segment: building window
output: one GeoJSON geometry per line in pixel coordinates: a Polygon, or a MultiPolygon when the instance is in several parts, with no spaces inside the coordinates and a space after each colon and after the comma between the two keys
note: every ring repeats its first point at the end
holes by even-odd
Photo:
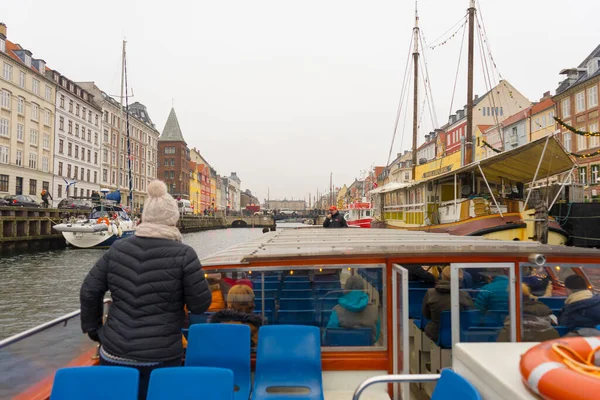
{"type": "Polygon", "coordinates": [[[0,106],[6,108],[6,109],[10,109],[11,107],[11,96],[10,92],[6,90],[2,90],[0,94],[0,106]]]}
{"type": "Polygon", "coordinates": [[[19,85],[21,88],[25,88],[26,84],[26,74],[24,72],[20,71],[20,74],[19,85]]]}
{"type": "Polygon", "coordinates": [[[79,137],[79,124],[75,124],[75,136],[78,137],[79,137]]]}
{"type": "Polygon", "coordinates": [[[91,171],[88,169],[87,172],[87,181],[90,182],[91,171]]]}
{"type": "Polygon", "coordinates": [[[80,108],[79,104],[76,104],[76,110],[75,114],[78,118],[80,115],[80,108]]]}
{"type": "Polygon", "coordinates": [[[116,173],[114,170],[112,173],[111,180],[111,184],[113,184],[114,185],[116,181],[116,173]]]}
{"type": "Polygon", "coordinates": [[[63,175],[63,164],[64,163],[60,162],[58,164],[58,175],[61,176],[63,175]]]}
{"type": "Polygon", "coordinates": [[[582,184],[587,184],[587,168],[585,167],[580,167],[579,170],[579,183],[582,184]]]}
{"type": "Polygon", "coordinates": [[[9,162],[9,147],[7,146],[0,146],[0,163],[4,164],[8,164],[9,162]]]}
{"type": "Polygon", "coordinates": [[[562,117],[563,119],[571,116],[571,111],[570,98],[566,98],[568,99],[564,99],[561,104],[562,106],[562,117]]]}
{"type": "Polygon", "coordinates": [[[7,137],[11,136],[10,135],[9,124],[9,120],[4,118],[0,118],[0,136],[7,137]]]}
{"type": "Polygon", "coordinates": [[[31,129],[30,132],[30,145],[34,145],[37,146],[38,144],[38,131],[34,129],[31,129]]]}
{"type": "Polygon", "coordinates": [[[98,134],[96,131],[94,134],[94,144],[98,145],[98,134]]]}
{"type": "Polygon", "coordinates": [[[16,155],[16,160],[15,162],[17,166],[22,167],[23,165],[23,153],[21,150],[17,150],[16,155]]]}
{"type": "Polygon", "coordinates": [[[588,100],[588,108],[592,108],[598,106],[598,86],[596,85],[587,90],[588,100]]]}
{"type": "Polygon", "coordinates": [[[80,180],[83,181],[84,181],[85,173],[85,169],[82,167],[80,171],[80,180]]]}
{"type": "Polygon", "coordinates": [[[17,100],[17,112],[24,115],[25,113],[25,99],[21,97],[18,97],[17,100]]]}
{"type": "MultiPolygon", "coordinates": [[[[582,135],[577,135],[577,151],[581,151],[587,149],[587,137],[582,135]]],[[[585,129],[580,127],[578,130],[585,130],[585,129]]]]}
{"type": "Polygon", "coordinates": [[[108,178],[108,171],[105,169],[103,169],[103,182],[107,182],[108,178]]]}
{"type": "Polygon", "coordinates": [[[597,165],[591,165],[591,180],[590,184],[599,184],[600,182],[599,175],[600,165],[595,164],[597,165]]]}
{"type": "MultiPolygon", "coordinates": [[[[71,164],[67,164],[67,178],[70,178],[71,176],[71,164]]],[[[68,188],[67,189],[68,191],[68,188]]]]}
{"type": "Polygon", "coordinates": [[[97,171],[94,171],[94,179],[93,183],[97,183],[97,171]]]}
{"type": "Polygon", "coordinates": [[[58,150],[59,154],[63,154],[64,148],[64,141],[63,139],[59,139],[59,148],[58,150]]]}
{"type": "Polygon", "coordinates": [[[37,169],[37,154],[33,153],[30,153],[29,156],[29,168],[33,169],[37,169]]]}
{"type": "Polygon", "coordinates": [[[98,163],[98,153],[96,152],[94,152],[94,164],[97,165],[98,163]]]}
{"type": "Polygon", "coordinates": [[[72,143],[68,142],[68,151],[67,153],[70,158],[72,155],[72,143]]]}
{"type": "Polygon", "coordinates": [[[61,95],[60,98],[60,108],[63,108],[64,109],[65,98],[64,95],[61,95]]]}
{"type": "Polygon", "coordinates": [[[91,123],[92,121],[92,112],[90,111],[88,111],[88,122],[91,123]]]}
{"type": "Polygon", "coordinates": [[[87,152],[87,162],[90,163],[91,161],[91,150],[88,149],[87,152]]]}
{"type": "Polygon", "coordinates": [[[74,166],[73,180],[74,179],[78,179],[78,174],[79,170],[78,166],[74,166]]]}
{"type": "Polygon", "coordinates": [[[71,120],[69,120],[68,123],[68,133],[71,134],[72,134],[72,132],[73,124],[71,120]]]}
{"type": "Polygon", "coordinates": [[[69,112],[72,113],[73,113],[73,102],[71,99],[69,102],[69,112]]]}
{"type": "Polygon", "coordinates": [[[548,125],[549,127],[553,127],[555,123],[554,118],[554,111],[550,111],[548,115],[548,125]]]}
{"type": "Polygon", "coordinates": [[[17,124],[17,140],[21,142],[25,141],[24,140],[24,125],[22,124],[17,124]]]}
{"type": "Polygon", "coordinates": [[[42,171],[44,172],[48,172],[49,168],[49,160],[47,156],[42,156],[42,171]]]}
{"type": "Polygon", "coordinates": [[[12,81],[12,67],[10,64],[4,63],[3,74],[4,79],[10,81],[12,81]]]}
{"type": "Polygon", "coordinates": [[[79,158],[79,146],[77,145],[75,145],[75,157],[76,159],[79,158]]]}
{"type": "Polygon", "coordinates": [[[37,193],[37,180],[31,179],[29,181],[29,194],[32,195],[36,195],[37,193]]]}
{"type": "Polygon", "coordinates": [[[567,152],[571,152],[572,151],[571,138],[571,133],[569,132],[565,133],[563,133],[563,145],[565,149],[567,152]]]}
{"type": "MultiPolygon", "coordinates": [[[[595,148],[600,146],[600,137],[596,136],[590,136],[590,148],[595,148]]],[[[594,123],[594,124],[589,125],[589,131],[592,132],[598,133],[598,123],[594,123]]]]}
{"type": "Polygon", "coordinates": [[[39,81],[35,79],[32,79],[32,90],[34,94],[39,95],[39,81]]]}
{"type": "Polygon", "coordinates": [[[91,143],[91,130],[88,129],[87,137],[87,141],[91,143]]]}
{"type": "Polygon", "coordinates": [[[99,119],[98,115],[95,115],[95,126],[98,126],[99,124],[99,119]]]}
{"type": "Polygon", "coordinates": [[[51,118],[51,114],[50,110],[45,110],[44,120],[44,124],[47,126],[50,126],[51,124],[50,122],[51,118]]]}
{"type": "Polygon", "coordinates": [[[8,192],[9,184],[9,176],[7,175],[0,175],[0,192],[8,192]]]}
{"type": "Polygon", "coordinates": [[[575,95],[576,101],[576,113],[583,112],[585,109],[585,94],[583,90],[575,95]]]}
{"type": "Polygon", "coordinates": [[[31,115],[32,120],[37,121],[39,120],[39,107],[37,104],[33,103],[32,104],[32,117],[31,115]]]}
{"type": "Polygon", "coordinates": [[[50,135],[44,133],[43,136],[43,142],[42,147],[45,149],[50,149],[50,135]]]}
{"type": "Polygon", "coordinates": [[[45,96],[46,100],[52,101],[52,90],[50,86],[45,86],[45,96]]]}
{"type": "Polygon", "coordinates": [[[58,189],[57,196],[58,194],[58,198],[62,198],[62,191],[63,187],[60,183],[57,188],[58,189]]]}

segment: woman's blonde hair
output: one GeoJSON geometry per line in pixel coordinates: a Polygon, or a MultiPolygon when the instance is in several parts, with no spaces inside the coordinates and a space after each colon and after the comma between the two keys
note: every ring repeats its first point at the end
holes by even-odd
{"type": "MultiPolygon", "coordinates": [[[[449,281],[451,276],[451,271],[450,266],[445,266],[442,271],[442,280],[446,280],[449,281]]],[[[462,269],[459,269],[459,279],[463,279],[463,273],[462,269]]]]}
{"type": "Polygon", "coordinates": [[[229,291],[227,295],[227,308],[236,310],[248,313],[251,313],[254,309],[254,300],[255,296],[252,288],[246,285],[239,284],[232,287],[229,291]]]}

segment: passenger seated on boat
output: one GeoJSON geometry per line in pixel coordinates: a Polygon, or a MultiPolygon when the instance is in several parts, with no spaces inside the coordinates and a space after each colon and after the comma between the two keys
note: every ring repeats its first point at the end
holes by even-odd
{"type": "Polygon", "coordinates": [[[181,242],[182,236],[176,226],[179,216],[179,211],[173,197],[167,193],[166,185],[158,179],[148,184],[148,197],[145,202],[143,223],[139,225],[134,236],[115,242],[93,267],[84,280],[80,293],[82,330],[92,339],[102,344],[99,351],[101,365],[134,367],[140,371],[139,399],[145,399],[150,373],[156,368],[181,365],[183,353],[181,334],[185,318],[184,305],[193,313],[203,314],[211,304],[211,294],[197,255],[193,248],[181,242]],[[103,299],[107,291],[111,292],[113,302],[106,322],[103,326],[103,299]]]}
{"type": "Polygon", "coordinates": [[[436,282],[436,277],[430,272],[423,267],[418,265],[404,266],[408,271],[408,277],[409,281],[413,281],[414,282],[419,281],[432,284],[436,282]]]}
{"type": "Polygon", "coordinates": [[[338,304],[334,307],[326,328],[344,328],[348,329],[365,328],[372,328],[372,333],[373,343],[377,343],[380,335],[380,319],[378,307],[370,303],[368,294],[364,292],[365,286],[364,280],[355,274],[347,279],[344,286],[344,296],[338,300],[338,304]]]}
{"type": "MultiPolygon", "coordinates": [[[[559,338],[559,333],[552,325],[552,311],[548,306],[541,302],[537,301],[537,298],[531,294],[530,287],[524,283],[522,285],[522,300],[521,304],[522,310],[522,316],[523,334],[522,341],[527,342],[539,342],[559,338]]],[[[504,326],[500,332],[497,339],[498,342],[510,342],[510,317],[505,317],[504,326]]]]}
{"type": "Polygon", "coordinates": [[[219,273],[215,273],[211,274],[208,274],[206,278],[207,278],[212,296],[212,302],[207,312],[215,312],[226,308],[226,299],[227,293],[229,289],[229,285],[223,280],[223,274],[219,273]]]}
{"type": "MultiPolygon", "coordinates": [[[[449,265],[442,270],[442,276],[434,288],[428,289],[423,300],[422,311],[423,317],[429,320],[425,328],[425,333],[432,341],[436,342],[438,338],[442,312],[451,310],[450,283],[450,278],[451,274],[449,265]]],[[[459,302],[461,311],[473,308],[473,301],[468,293],[460,291],[459,296],[459,302]]],[[[459,278],[462,279],[462,270],[459,270],[459,278]]]]}
{"type": "Polygon", "coordinates": [[[565,304],[559,316],[559,324],[568,327],[569,331],[573,331],[577,328],[594,328],[600,324],[600,296],[594,295],[587,285],[585,279],[578,275],[569,275],[564,282],[569,295],[565,301],[565,304]]]}
{"type": "Polygon", "coordinates": [[[227,309],[219,311],[210,317],[209,323],[217,323],[244,324],[250,327],[251,333],[251,343],[252,347],[256,347],[258,342],[258,330],[263,324],[263,318],[259,315],[253,314],[254,308],[254,299],[255,295],[253,290],[248,286],[243,284],[239,284],[232,287],[228,293],[227,302],[227,309]]]}
{"type": "Polygon", "coordinates": [[[552,281],[549,276],[542,267],[537,268],[533,267],[525,267],[523,271],[523,282],[529,286],[532,295],[540,297],[543,296],[552,296],[552,281]]]}
{"type": "Polygon", "coordinates": [[[475,306],[480,310],[484,312],[488,310],[508,310],[508,299],[509,295],[508,290],[508,278],[502,271],[497,271],[492,275],[487,274],[487,279],[491,280],[487,285],[483,286],[475,299],[475,306]]]}

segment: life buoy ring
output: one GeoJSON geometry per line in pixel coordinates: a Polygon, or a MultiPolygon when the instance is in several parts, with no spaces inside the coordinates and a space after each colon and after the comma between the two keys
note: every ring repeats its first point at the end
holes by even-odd
{"type": "Polygon", "coordinates": [[[107,225],[108,227],[110,224],[110,223],[109,219],[105,217],[102,217],[97,220],[97,222],[98,224],[103,223],[107,225]]]}
{"type": "Polygon", "coordinates": [[[600,398],[600,337],[575,337],[553,340],[544,342],[528,350],[522,357],[520,363],[520,370],[523,381],[530,390],[548,400],[587,400],[600,398]]]}

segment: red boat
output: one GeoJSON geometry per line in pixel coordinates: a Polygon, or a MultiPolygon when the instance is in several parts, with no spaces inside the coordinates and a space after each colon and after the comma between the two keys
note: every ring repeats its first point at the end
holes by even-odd
{"type": "Polygon", "coordinates": [[[373,211],[371,203],[367,202],[355,202],[348,205],[348,211],[344,217],[347,222],[349,227],[370,228],[371,226],[373,211]]]}

